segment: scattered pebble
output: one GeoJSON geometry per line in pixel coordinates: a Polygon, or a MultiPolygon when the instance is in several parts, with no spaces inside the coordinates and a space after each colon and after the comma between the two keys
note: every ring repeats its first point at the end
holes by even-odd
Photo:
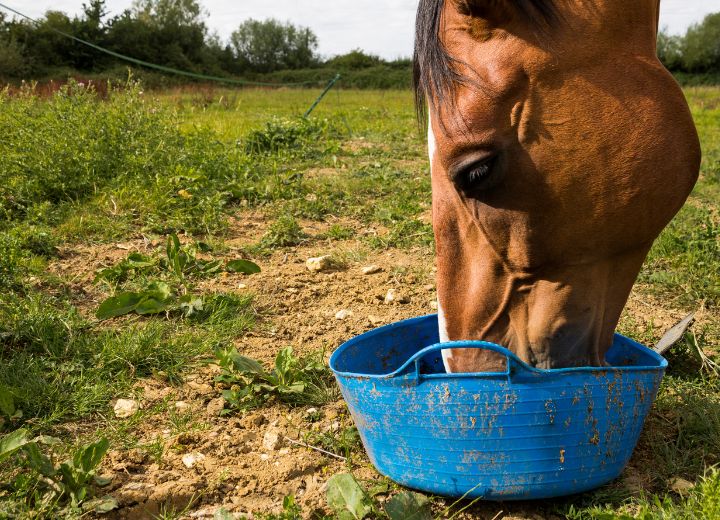
{"type": "Polygon", "coordinates": [[[239,283],[237,287],[239,288],[237,289],[246,289],[248,287],[247,284],[243,283],[239,283]]]}
{"type": "MultiPolygon", "coordinates": [[[[191,513],[189,513],[188,517],[195,519],[210,519],[214,518],[216,513],[222,507],[218,506],[209,506],[191,513]]],[[[232,514],[229,518],[233,518],[232,514]]]]}
{"type": "Polygon", "coordinates": [[[377,265],[371,265],[362,268],[362,272],[364,275],[368,275],[375,274],[382,271],[382,267],[381,267],[377,265]]]}
{"type": "Polygon", "coordinates": [[[436,310],[438,309],[438,304],[436,300],[431,300],[429,304],[431,309],[436,310]]]}
{"type": "Polygon", "coordinates": [[[387,304],[393,303],[396,299],[397,297],[397,293],[395,289],[389,289],[386,294],[384,301],[387,304]]]}
{"type": "Polygon", "coordinates": [[[249,430],[255,427],[260,426],[266,422],[268,422],[264,415],[260,414],[254,414],[243,417],[240,421],[241,426],[249,430]]]}
{"type": "Polygon", "coordinates": [[[260,459],[264,461],[266,461],[271,457],[267,454],[263,453],[264,454],[260,454],[260,459]]]}
{"type": "Polygon", "coordinates": [[[188,453],[182,456],[182,460],[183,464],[188,468],[192,468],[194,466],[199,462],[203,461],[205,459],[205,455],[198,453],[188,453]]]}
{"type": "Polygon", "coordinates": [[[121,418],[127,418],[132,416],[139,410],[140,406],[138,402],[134,400],[130,399],[118,399],[114,407],[114,412],[116,417],[121,418]]]}
{"type": "Polygon", "coordinates": [[[354,315],[353,311],[345,309],[342,309],[335,314],[335,318],[339,320],[343,320],[354,315]]]}
{"type": "Polygon", "coordinates": [[[190,408],[190,404],[184,401],[177,401],[174,406],[177,411],[184,411],[189,409],[190,408]]]}
{"type": "Polygon", "coordinates": [[[368,321],[373,325],[377,325],[383,323],[384,321],[383,319],[377,316],[372,315],[368,315],[368,321]]]}
{"type": "Polygon", "coordinates": [[[206,408],[206,412],[208,416],[215,417],[219,416],[224,409],[225,405],[225,400],[222,396],[214,399],[210,400],[206,408]]]}
{"type": "Polygon", "coordinates": [[[213,388],[210,384],[204,383],[198,383],[193,381],[187,383],[188,387],[194,390],[199,394],[204,395],[209,394],[214,392],[213,388]]]}
{"type": "Polygon", "coordinates": [[[309,271],[314,272],[320,272],[329,268],[331,264],[330,255],[324,255],[324,256],[308,258],[306,262],[306,266],[309,271]]]}
{"type": "Polygon", "coordinates": [[[277,428],[270,426],[266,431],[263,438],[262,444],[265,449],[270,450],[275,450],[279,448],[282,444],[282,439],[279,431],[277,428]]]}

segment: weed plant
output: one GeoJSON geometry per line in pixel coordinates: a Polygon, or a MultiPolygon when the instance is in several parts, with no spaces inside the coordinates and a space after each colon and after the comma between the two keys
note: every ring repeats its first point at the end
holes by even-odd
{"type": "Polygon", "coordinates": [[[234,410],[242,412],[264,406],[276,401],[293,406],[314,405],[324,405],[338,396],[332,375],[323,361],[322,353],[301,357],[295,356],[291,347],[287,347],[278,352],[274,367],[268,371],[257,361],[242,355],[234,348],[216,351],[216,361],[223,371],[215,380],[228,388],[222,392],[228,405],[227,414],[234,410]]]}

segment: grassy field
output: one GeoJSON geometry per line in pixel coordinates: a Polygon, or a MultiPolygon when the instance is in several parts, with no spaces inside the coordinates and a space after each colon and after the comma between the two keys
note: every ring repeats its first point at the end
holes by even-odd
{"type": "MultiPolygon", "coordinates": [[[[81,86],[71,86],[52,98],[0,95],[0,362],[0,518],[73,518],[116,506],[107,516],[121,518],[182,518],[194,512],[225,519],[254,512],[256,518],[336,517],[322,487],[333,475],[354,473],[371,517],[387,518],[384,507],[402,492],[390,483],[372,487],[365,481],[375,478],[322,359],[344,339],[381,323],[431,311],[434,294],[429,180],[424,145],[414,118],[410,91],[333,91],[307,121],[298,118],[317,96],[313,90],[176,90],[157,95],[132,84],[101,100],[81,86]],[[344,457],[344,462],[295,445],[268,448],[265,433],[273,430],[344,457]],[[331,255],[331,273],[309,276],[303,261],[319,254],[331,255]],[[390,287],[409,295],[407,305],[384,306],[376,300],[390,287]],[[112,411],[118,398],[133,399],[141,408],[125,418],[112,411]],[[374,263],[385,269],[374,281],[354,275],[361,266],[374,263]],[[346,320],[334,319],[336,310],[348,307],[355,312],[346,320]],[[188,464],[187,456],[202,452],[204,463],[188,464]],[[262,272],[248,275],[249,265],[237,260],[252,260],[262,272]],[[263,371],[239,354],[261,361],[263,371]]],[[[688,203],[655,244],[624,313],[619,331],[650,344],[687,311],[698,312],[692,332],[669,354],[670,368],[631,464],[620,479],[592,493],[541,503],[509,504],[452,503],[431,496],[429,506],[436,517],[475,518],[720,518],[720,509],[720,373],[720,189],[720,88],[697,87],[686,90],[701,137],[704,155],[701,178],[688,203]]]]}

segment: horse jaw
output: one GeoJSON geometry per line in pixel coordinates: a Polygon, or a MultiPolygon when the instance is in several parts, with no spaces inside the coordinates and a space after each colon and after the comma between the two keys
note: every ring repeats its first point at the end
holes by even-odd
{"type": "MultiPolygon", "coordinates": [[[[428,109],[428,135],[427,139],[429,160],[430,164],[430,173],[432,177],[432,166],[436,151],[436,142],[433,129],[431,111],[428,109]]],[[[445,343],[449,341],[445,316],[440,299],[438,294],[437,300],[438,310],[438,318],[439,340],[441,343],[445,343]]],[[[452,350],[446,349],[441,351],[442,357],[446,372],[451,372],[451,366],[452,350]]]]}

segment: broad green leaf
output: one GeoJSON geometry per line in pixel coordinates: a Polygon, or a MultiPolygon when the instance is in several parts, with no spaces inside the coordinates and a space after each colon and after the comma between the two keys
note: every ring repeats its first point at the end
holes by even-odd
{"type": "Polygon", "coordinates": [[[92,511],[96,513],[101,514],[107,513],[113,510],[118,508],[118,503],[116,499],[110,495],[103,496],[105,497],[96,498],[86,502],[82,506],[82,510],[86,512],[92,511]]]}
{"type": "Polygon", "coordinates": [[[292,347],[285,347],[279,351],[276,357],[275,365],[276,369],[278,375],[281,380],[285,380],[287,377],[289,372],[295,364],[296,360],[293,355],[293,351],[292,347]]]}
{"type": "Polygon", "coordinates": [[[33,442],[24,446],[23,448],[27,457],[29,465],[36,471],[42,475],[49,478],[55,476],[56,473],[55,468],[51,460],[41,452],[38,444],[33,442]]]}
{"type": "Polygon", "coordinates": [[[170,309],[174,306],[166,301],[152,297],[145,296],[137,305],[134,311],[141,315],[157,314],[170,309]]]}
{"type": "Polygon", "coordinates": [[[279,387],[278,389],[281,393],[292,394],[301,394],[305,391],[306,385],[304,382],[297,382],[290,385],[284,385],[279,387]]]}
{"type": "Polygon", "coordinates": [[[88,445],[79,451],[80,456],[79,459],[80,464],[78,465],[80,469],[86,473],[93,472],[103,458],[109,447],[109,442],[107,438],[103,438],[96,442],[88,445]]]}
{"type": "Polygon", "coordinates": [[[8,417],[12,417],[16,411],[13,394],[7,389],[3,387],[0,387],[0,415],[4,415],[8,417]]]}
{"type": "Polygon", "coordinates": [[[231,358],[235,370],[241,373],[246,373],[265,374],[265,370],[261,364],[255,360],[241,355],[240,355],[235,348],[230,353],[230,360],[231,358]]]}
{"type": "Polygon", "coordinates": [[[142,294],[131,292],[124,292],[103,301],[96,312],[96,317],[100,320],[104,320],[133,312],[142,299],[142,294]]]}
{"type": "Polygon", "coordinates": [[[327,497],[328,505],[341,517],[351,518],[357,520],[361,520],[371,513],[373,509],[372,501],[351,474],[337,474],[330,478],[327,484],[327,497]]]}
{"type": "Polygon", "coordinates": [[[387,481],[381,481],[372,484],[368,489],[367,492],[370,497],[374,497],[380,495],[388,493],[390,489],[390,487],[387,481]]]}
{"type": "Polygon", "coordinates": [[[71,493],[76,500],[77,496],[82,487],[82,484],[77,477],[72,462],[70,461],[61,463],[58,470],[61,476],[62,483],[71,493]]]}
{"type": "Polygon", "coordinates": [[[261,272],[261,268],[253,262],[247,260],[239,259],[227,261],[226,270],[230,272],[249,274],[253,274],[261,272]]]}
{"type": "Polygon", "coordinates": [[[27,437],[27,430],[23,429],[19,429],[4,436],[0,440],[0,461],[9,456],[30,442],[27,437]]]}
{"type": "Polygon", "coordinates": [[[173,291],[171,287],[167,283],[163,282],[155,281],[148,285],[145,291],[146,294],[155,298],[159,300],[166,300],[172,297],[173,291]]]}
{"type": "Polygon", "coordinates": [[[197,266],[202,274],[207,275],[218,272],[221,268],[221,262],[218,260],[211,261],[207,261],[197,260],[197,266]]]}
{"type": "Polygon", "coordinates": [[[56,437],[51,436],[47,435],[41,435],[34,438],[33,441],[44,445],[51,446],[57,446],[62,444],[62,440],[56,437]]]}
{"type": "Polygon", "coordinates": [[[421,494],[410,492],[402,492],[389,500],[385,506],[385,511],[391,520],[432,520],[432,515],[430,511],[429,502],[428,498],[421,494]]]}
{"type": "Polygon", "coordinates": [[[206,253],[211,252],[213,249],[210,245],[205,242],[200,241],[195,243],[195,245],[200,252],[206,253]]]}
{"type": "Polygon", "coordinates": [[[134,252],[129,254],[126,260],[128,265],[133,268],[141,268],[153,266],[154,262],[152,258],[148,256],[142,254],[138,252],[134,252]]]}
{"type": "Polygon", "coordinates": [[[176,257],[179,250],[181,246],[179,239],[175,233],[168,236],[166,250],[166,254],[169,260],[171,261],[176,257]]]}
{"type": "Polygon", "coordinates": [[[106,477],[98,475],[94,475],[94,480],[95,484],[99,487],[104,487],[108,485],[112,482],[112,478],[110,477],[106,477]]]}

